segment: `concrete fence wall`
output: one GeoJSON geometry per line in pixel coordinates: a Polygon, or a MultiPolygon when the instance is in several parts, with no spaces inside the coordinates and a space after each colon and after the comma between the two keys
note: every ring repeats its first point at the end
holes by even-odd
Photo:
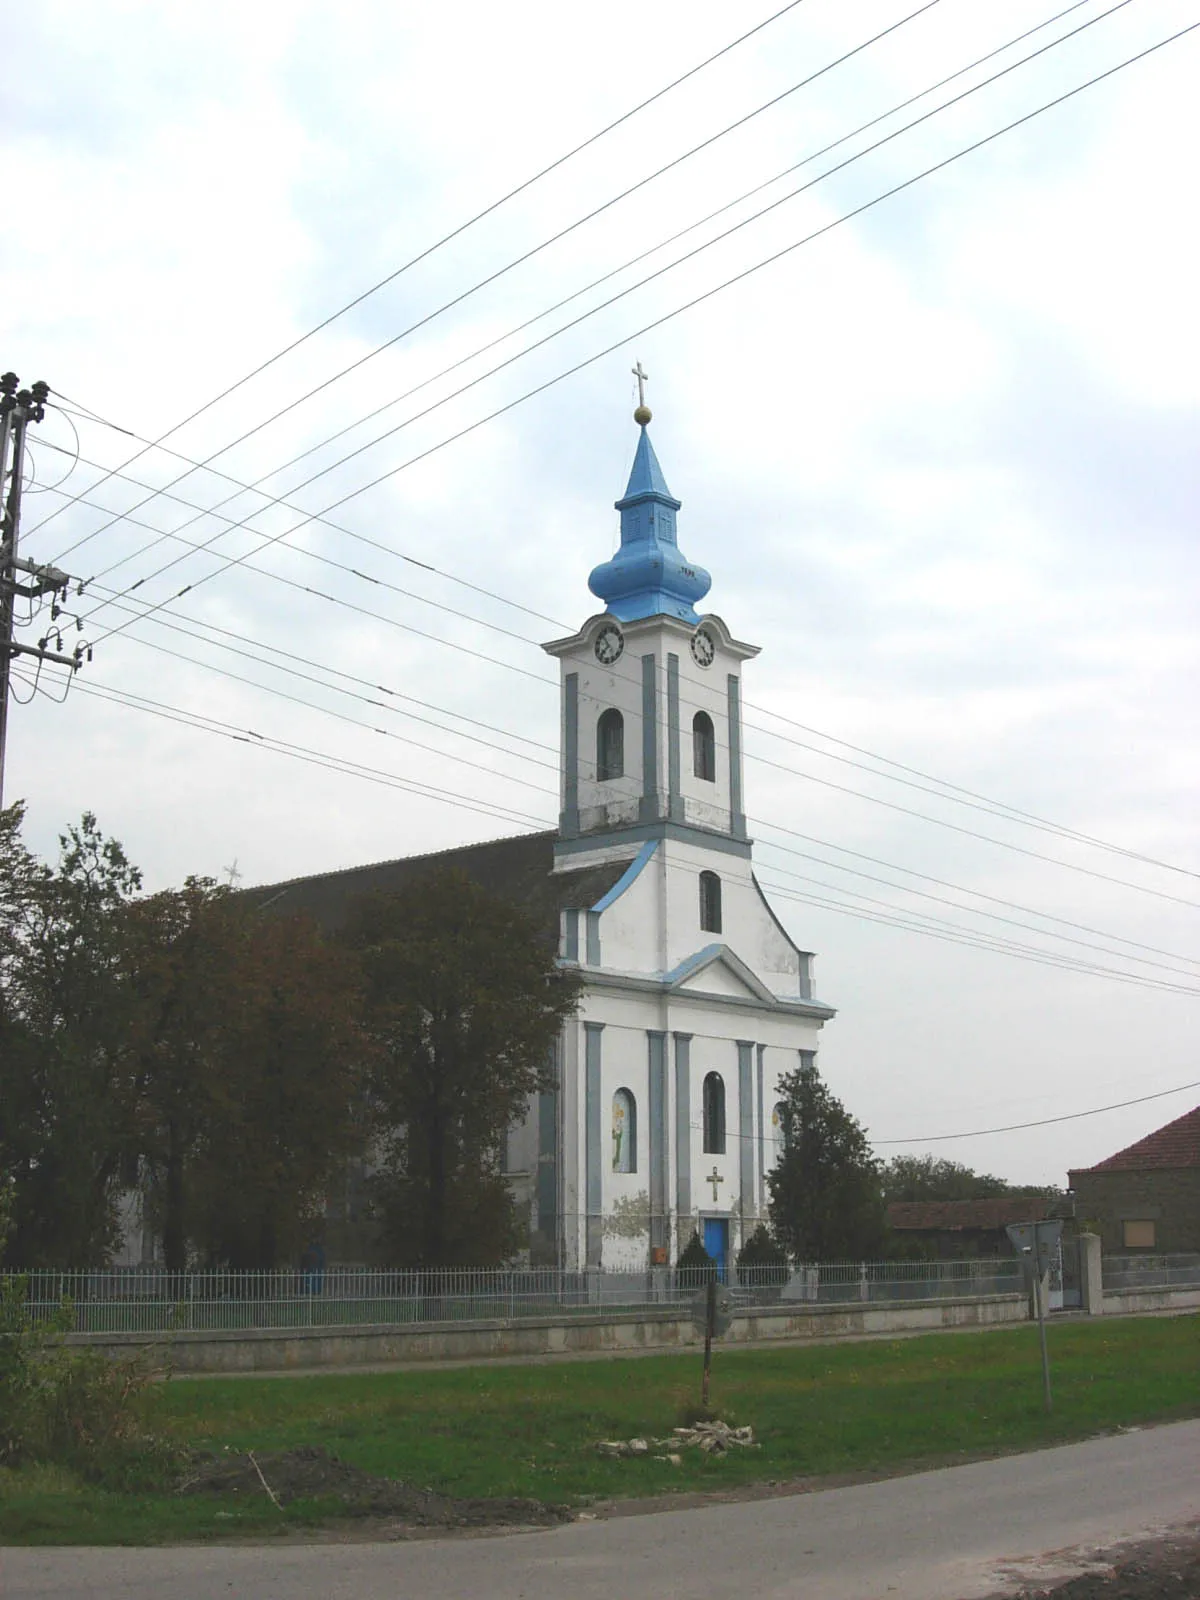
{"type": "MultiPolygon", "coordinates": [[[[647,1304],[559,1314],[520,1315],[439,1322],[186,1330],[167,1334],[137,1331],[68,1334],[68,1343],[120,1357],[157,1344],[178,1373],[264,1373],[519,1357],[543,1357],[682,1349],[703,1343],[688,1306],[647,1304]]],[[[803,1342],[1001,1325],[1025,1321],[1033,1314],[1030,1294],[997,1292],[894,1300],[829,1302],[786,1300],[737,1307],[725,1345],[803,1342]]],[[[1080,1237],[1081,1309],[1087,1315],[1179,1312],[1200,1309],[1200,1277],[1187,1282],[1108,1287],[1104,1283],[1099,1237],[1080,1237]]]]}
{"type": "MultiPolygon", "coordinates": [[[[454,1360],[477,1361],[500,1357],[541,1356],[687,1348],[703,1343],[689,1313],[673,1308],[645,1308],[558,1320],[551,1317],[401,1326],[368,1325],[338,1328],[181,1332],[161,1342],[174,1370],[180,1373],[278,1372],[454,1360]]],[[[747,1308],[736,1315],[724,1343],[749,1344],[783,1340],[796,1342],[897,1332],[933,1331],[1022,1321],[1028,1313],[1025,1295],[1005,1294],[952,1301],[904,1302],[893,1305],[777,1305],[747,1308]]],[[[120,1356],[156,1342],[144,1333],[70,1334],[68,1343],[120,1356]]]]}

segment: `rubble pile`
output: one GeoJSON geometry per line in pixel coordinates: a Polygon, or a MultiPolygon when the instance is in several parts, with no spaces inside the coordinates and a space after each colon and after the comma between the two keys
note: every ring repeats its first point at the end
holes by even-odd
{"type": "Polygon", "coordinates": [[[695,1448],[709,1455],[723,1456],[736,1447],[756,1447],[752,1426],[732,1427],[721,1419],[708,1422],[699,1422],[689,1427],[678,1427],[666,1438],[634,1438],[623,1440],[598,1442],[596,1448],[601,1455],[626,1458],[645,1456],[679,1465],[682,1459],[680,1452],[687,1448],[695,1448]]]}

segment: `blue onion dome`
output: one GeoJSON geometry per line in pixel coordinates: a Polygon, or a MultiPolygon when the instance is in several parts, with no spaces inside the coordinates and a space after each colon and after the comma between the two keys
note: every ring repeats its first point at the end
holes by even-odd
{"type": "Polygon", "coordinates": [[[671,495],[640,414],[641,432],[625,496],[614,504],[621,515],[621,545],[613,559],[594,568],[588,580],[591,591],[605,603],[608,612],[625,622],[666,614],[694,624],[700,620],[693,606],[711,589],[710,573],[687,562],[677,546],[676,514],[682,503],[671,495]]]}

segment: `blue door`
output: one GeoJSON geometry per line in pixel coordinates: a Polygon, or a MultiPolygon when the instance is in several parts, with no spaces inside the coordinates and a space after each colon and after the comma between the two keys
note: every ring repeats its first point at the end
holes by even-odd
{"type": "Polygon", "coordinates": [[[717,1263],[718,1282],[725,1283],[727,1278],[727,1267],[729,1232],[728,1218],[704,1218],[704,1244],[705,1252],[717,1263]]]}

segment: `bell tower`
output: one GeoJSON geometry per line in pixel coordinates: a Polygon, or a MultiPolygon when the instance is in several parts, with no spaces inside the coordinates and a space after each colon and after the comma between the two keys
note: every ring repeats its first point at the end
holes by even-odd
{"type": "MultiPolygon", "coordinates": [[[[562,692],[559,852],[570,854],[670,837],[749,856],[742,783],[741,665],[759,650],[735,639],[719,616],[698,614],[696,605],[712,587],[709,572],[687,560],[678,545],[677,516],[682,503],[671,494],[647,429],[652,416],[643,395],[634,417],[640,429],[628,485],[615,506],[620,515],[620,545],[614,556],[591,571],[589,587],[605,606],[574,635],[543,646],[561,661],[562,692]]],[[[646,379],[639,365],[634,369],[641,387],[646,379]]]]}

